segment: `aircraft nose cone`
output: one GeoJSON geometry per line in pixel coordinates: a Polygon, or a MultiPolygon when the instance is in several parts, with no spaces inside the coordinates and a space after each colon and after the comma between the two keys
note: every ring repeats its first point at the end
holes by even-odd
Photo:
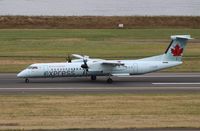
{"type": "Polygon", "coordinates": [[[21,72],[17,74],[17,78],[18,76],[19,78],[22,77],[22,73],[21,72]]]}
{"type": "Polygon", "coordinates": [[[19,73],[17,75],[18,78],[22,78],[27,77],[27,74],[25,70],[24,70],[19,73]]]}
{"type": "Polygon", "coordinates": [[[22,72],[18,73],[17,76],[18,78],[22,78],[24,76],[22,72]]]}

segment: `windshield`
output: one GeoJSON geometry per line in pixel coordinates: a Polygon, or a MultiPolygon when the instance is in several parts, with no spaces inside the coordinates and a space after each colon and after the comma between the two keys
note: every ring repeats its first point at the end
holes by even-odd
{"type": "Polygon", "coordinates": [[[26,69],[38,69],[38,67],[36,66],[30,66],[26,69]]]}

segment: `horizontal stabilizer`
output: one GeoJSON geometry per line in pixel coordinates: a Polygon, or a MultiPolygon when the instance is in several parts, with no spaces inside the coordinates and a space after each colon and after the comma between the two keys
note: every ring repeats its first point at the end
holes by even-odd
{"type": "Polygon", "coordinates": [[[194,39],[190,37],[192,36],[188,35],[174,35],[170,37],[172,38],[170,39],[174,40],[178,38],[183,39],[188,39],[186,40],[194,39]]]}

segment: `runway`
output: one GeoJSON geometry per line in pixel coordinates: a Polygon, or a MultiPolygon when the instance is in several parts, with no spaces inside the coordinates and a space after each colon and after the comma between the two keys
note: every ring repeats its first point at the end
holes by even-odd
{"type": "Polygon", "coordinates": [[[16,74],[10,73],[2,73],[0,76],[0,93],[71,93],[75,93],[79,94],[82,93],[86,94],[95,93],[141,93],[139,94],[148,93],[200,93],[200,73],[153,73],[145,75],[136,76],[128,77],[111,77],[115,81],[111,84],[106,83],[107,77],[98,77],[96,81],[90,81],[90,77],[74,78],[46,78],[38,79],[40,78],[34,79],[35,78],[30,79],[30,83],[24,83],[24,80],[16,77],[16,74]]]}

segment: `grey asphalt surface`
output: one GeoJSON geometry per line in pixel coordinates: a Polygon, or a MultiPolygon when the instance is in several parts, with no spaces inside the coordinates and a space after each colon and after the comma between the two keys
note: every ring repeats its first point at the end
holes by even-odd
{"type": "MultiPolygon", "coordinates": [[[[143,94],[150,93],[148,94],[155,93],[200,93],[200,73],[152,73],[150,74],[125,78],[112,77],[114,81],[111,85],[106,82],[107,77],[98,77],[96,81],[91,81],[89,77],[87,78],[84,77],[80,78],[56,78],[30,79],[30,83],[24,83],[24,79],[16,78],[16,74],[8,73],[2,73],[0,76],[0,93],[12,93],[16,94],[21,93],[62,93],[81,94],[114,93],[128,93],[143,94]]],[[[152,128],[147,128],[143,129],[74,129],[76,131],[199,131],[199,128],[160,128],[156,129],[152,128]]],[[[62,130],[54,130],[57,131],[69,131],[69,130],[65,130],[61,129],[62,130]]],[[[69,129],[72,131],[73,129],[69,129]]],[[[41,130],[44,131],[46,130],[41,130]]]]}
{"type": "Polygon", "coordinates": [[[145,75],[134,76],[130,77],[111,77],[115,81],[111,84],[106,83],[107,77],[98,77],[96,81],[90,81],[90,77],[72,78],[35,78],[30,79],[30,83],[24,83],[24,79],[16,78],[16,74],[10,73],[0,73],[0,93],[20,93],[24,92],[31,93],[39,93],[37,92],[44,93],[75,93],[79,94],[84,93],[84,94],[97,93],[139,93],[143,94],[144,93],[200,93],[200,73],[153,73],[145,75]]]}

